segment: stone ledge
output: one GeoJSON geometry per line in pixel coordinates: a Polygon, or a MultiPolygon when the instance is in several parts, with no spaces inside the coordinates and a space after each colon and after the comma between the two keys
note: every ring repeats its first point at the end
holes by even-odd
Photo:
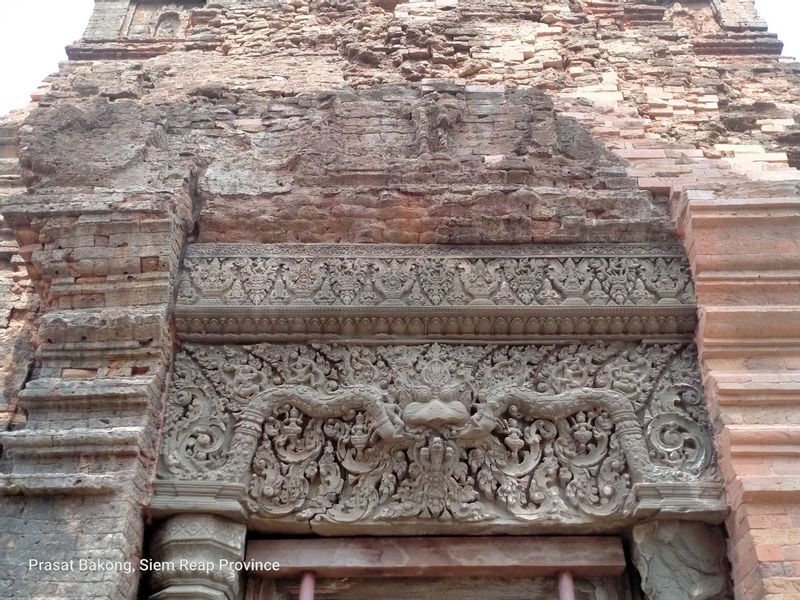
{"type": "Polygon", "coordinates": [[[58,378],[40,378],[32,381],[18,394],[23,404],[52,406],[52,405],[81,407],[96,406],[106,408],[117,408],[121,405],[134,407],[140,405],[149,405],[150,398],[153,393],[152,378],[146,377],[132,377],[130,378],[111,378],[80,381],[71,381],[58,378]]]}
{"type": "Polygon", "coordinates": [[[6,221],[13,223],[16,218],[67,216],[78,217],[80,223],[92,223],[98,215],[112,215],[110,221],[136,222],[142,220],[142,212],[150,216],[155,215],[164,219],[174,218],[179,212],[185,212],[185,217],[189,217],[191,200],[180,192],[160,192],[146,193],[74,190],[56,188],[48,193],[26,193],[13,195],[0,199],[0,211],[5,217],[6,221]]]}
{"type": "Polygon", "coordinates": [[[472,312],[469,317],[459,310],[417,312],[408,310],[406,314],[395,312],[361,315],[345,312],[341,315],[309,314],[287,312],[254,316],[234,310],[229,315],[193,313],[176,310],[176,322],[181,340],[191,341],[244,343],[262,340],[281,341],[303,341],[345,336],[352,340],[362,339],[385,342],[400,339],[430,338],[443,339],[478,340],[499,338],[511,340],[548,339],[580,339],[600,336],[604,339],[685,338],[692,334],[696,325],[696,312],[694,308],[684,307],[663,312],[656,310],[551,309],[545,306],[531,317],[531,311],[494,309],[472,312]]]}
{"type": "Polygon", "coordinates": [[[704,339],[703,352],[704,359],[729,358],[735,357],[751,359],[769,356],[783,356],[788,355],[797,356],[800,352],[800,337],[774,338],[766,338],[754,339],[743,337],[736,338],[708,337],[704,339]]]}
{"type": "Polygon", "coordinates": [[[47,496],[70,495],[109,495],[114,493],[123,483],[121,479],[115,476],[92,474],[45,474],[41,475],[27,474],[0,474],[0,496],[7,495],[26,495],[47,496]]]}
{"type": "Polygon", "coordinates": [[[751,501],[758,502],[791,503],[800,500],[800,476],[787,476],[741,476],[732,483],[731,495],[738,496],[741,503],[751,501]]]}
{"type": "Polygon", "coordinates": [[[72,342],[77,343],[89,340],[96,342],[106,341],[111,342],[122,340],[159,340],[168,328],[168,304],[157,304],[125,309],[121,307],[98,309],[79,309],[52,311],[42,316],[40,320],[39,336],[45,341],[64,343],[72,342]]]}
{"type": "Polygon", "coordinates": [[[740,224],[753,221],[762,224],[767,220],[779,220],[781,225],[788,225],[800,217],[800,197],[782,198],[728,199],[716,199],[709,201],[691,201],[692,222],[695,227],[723,225],[727,223],[734,224],[740,224]]]}
{"type": "Polygon", "coordinates": [[[732,271],[717,270],[700,272],[694,276],[698,285],[702,282],[707,285],[726,285],[731,286],[752,284],[775,285],[784,285],[792,287],[800,285],[800,269],[771,269],[767,271],[732,271]]]}
{"type": "Polygon", "coordinates": [[[777,35],[765,32],[749,33],[731,33],[711,35],[693,40],[692,46],[697,55],[780,55],[783,49],[783,43],[778,39],[777,35]]]}
{"type": "Polygon", "coordinates": [[[735,456],[800,456],[800,425],[782,424],[726,424],[718,435],[721,446],[730,448],[730,453],[735,456]]]}
{"type": "Polygon", "coordinates": [[[229,483],[222,481],[199,481],[157,480],[154,485],[155,494],[150,501],[148,509],[152,516],[160,518],[175,514],[195,513],[220,515],[238,521],[244,521],[246,517],[246,512],[240,502],[246,497],[246,487],[242,484],[229,483]]]}
{"type": "Polygon", "coordinates": [[[701,327],[708,348],[713,348],[718,345],[723,346],[738,342],[747,347],[756,347],[766,344],[773,345],[777,348],[794,346],[800,342],[800,305],[770,305],[768,306],[707,306],[701,315],[701,327]]]}
{"type": "Polygon", "coordinates": [[[131,40],[123,41],[111,40],[105,41],[94,41],[90,42],[82,42],[67,46],[66,50],[68,58],[73,61],[116,60],[141,60],[156,57],[185,47],[185,40],[176,41],[152,40],[145,40],[137,41],[131,40]]]}
{"type": "Polygon", "coordinates": [[[170,295],[172,275],[168,272],[160,271],[151,273],[139,273],[128,276],[110,276],[103,282],[82,283],[79,278],[66,281],[54,281],[49,289],[50,297],[59,307],[68,309],[73,308],[77,309],[101,306],[135,306],[150,305],[170,295]]]}
{"type": "Polygon", "coordinates": [[[724,484],[720,481],[708,483],[666,483],[662,484],[644,483],[635,484],[634,488],[638,502],[635,514],[639,516],[654,515],[665,518],[673,516],[710,522],[721,523],[727,516],[729,511],[725,496],[724,484]]]}
{"type": "Polygon", "coordinates": [[[115,427],[117,428],[99,429],[79,428],[57,431],[48,429],[44,431],[32,430],[22,430],[0,433],[0,443],[8,455],[15,459],[35,452],[36,458],[95,455],[112,456],[138,456],[142,451],[144,430],[140,427],[115,427]]]}
{"type": "Polygon", "coordinates": [[[158,358],[163,355],[164,349],[155,343],[145,344],[141,342],[119,343],[110,342],[106,344],[95,343],[41,344],[41,351],[43,372],[52,368],[70,368],[63,365],[74,364],[75,356],[79,355],[83,362],[108,360],[145,361],[158,358]]]}
{"type": "Polygon", "coordinates": [[[800,397],[800,371],[751,372],[747,373],[722,371],[714,370],[709,376],[706,382],[707,387],[720,406],[764,406],[785,405],[796,406],[800,397]]]}

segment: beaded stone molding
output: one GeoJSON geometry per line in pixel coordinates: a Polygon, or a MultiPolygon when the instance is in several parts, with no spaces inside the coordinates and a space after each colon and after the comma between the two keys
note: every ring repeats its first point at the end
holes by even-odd
{"type": "Polygon", "coordinates": [[[688,262],[682,247],[671,245],[562,245],[472,247],[369,245],[230,245],[201,244],[189,246],[179,284],[176,322],[182,339],[204,341],[296,340],[338,336],[353,338],[419,338],[423,337],[496,338],[561,337],[565,336],[642,337],[692,334],[696,324],[696,302],[688,262]]]}
{"type": "Polygon", "coordinates": [[[725,509],[694,347],[687,343],[599,342],[526,345],[413,344],[407,345],[258,344],[253,346],[185,344],[178,356],[167,411],[154,508],[219,512],[223,504],[236,505],[256,530],[290,532],[425,532],[484,531],[531,532],[574,528],[599,530],[659,513],[718,517],[725,509]]]}

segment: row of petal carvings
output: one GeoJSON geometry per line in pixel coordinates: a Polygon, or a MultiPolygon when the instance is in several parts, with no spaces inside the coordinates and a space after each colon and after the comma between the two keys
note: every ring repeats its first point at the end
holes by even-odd
{"type": "Polygon", "coordinates": [[[443,522],[492,522],[498,520],[561,524],[590,523],[629,516],[636,506],[636,484],[690,486],[719,480],[703,401],[694,347],[688,344],[614,343],[589,344],[497,345],[418,344],[393,346],[264,344],[248,346],[186,345],[179,354],[169,402],[159,479],[177,481],[206,480],[243,484],[247,488],[246,511],[262,519],[340,523],[431,521],[443,522]]]}

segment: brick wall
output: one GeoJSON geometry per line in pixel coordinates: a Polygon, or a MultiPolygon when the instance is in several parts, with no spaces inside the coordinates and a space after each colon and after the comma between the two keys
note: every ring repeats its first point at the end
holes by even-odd
{"type": "Polygon", "coordinates": [[[717,429],[717,440],[731,508],[728,524],[729,548],[737,599],[785,600],[800,597],[800,466],[796,460],[800,441],[800,335],[800,282],[796,275],[800,262],[800,181],[792,184],[753,184],[731,188],[685,191],[674,204],[695,273],[701,322],[698,334],[709,404],[717,429]]]}

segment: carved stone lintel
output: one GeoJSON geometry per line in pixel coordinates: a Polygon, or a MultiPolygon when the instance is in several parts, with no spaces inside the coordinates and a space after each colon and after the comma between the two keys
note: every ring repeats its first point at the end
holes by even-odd
{"type": "Polygon", "coordinates": [[[169,405],[155,503],[163,503],[161,490],[182,488],[183,482],[235,484],[246,490],[242,502],[252,524],[266,531],[331,531],[341,527],[382,532],[400,523],[409,531],[447,532],[468,526],[511,529],[525,523],[548,527],[600,527],[659,512],[659,506],[678,513],[698,508],[718,515],[721,490],[693,347],[687,344],[618,343],[484,346],[440,344],[382,346],[267,344],[248,346],[187,345],[178,358],[169,405]]]}
{"type": "Polygon", "coordinates": [[[684,251],[673,246],[533,246],[465,248],[461,247],[389,246],[193,245],[188,252],[179,284],[176,322],[182,338],[202,341],[276,339],[345,335],[349,337],[395,336],[482,337],[529,338],[533,336],[648,336],[692,333],[695,325],[695,295],[684,251]]]}
{"type": "Polygon", "coordinates": [[[648,600],[721,600],[727,597],[728,579],[725,561],[725,543],[719,527],[698,523],[679,521],[660,521],[633,527],[633,560],[641,576],[643,590],[648,600]]]}
{"type": "Polygon", "coordinates": [[[161,524],[152,542],[152,559],[162,564],[162,568],[152,570],[152,586],[155,591],[150,600],[235,600],[240,597],[241,579],[240,573],[227,565],[243,559],[245,547],[246,526],[215,515],[174,515],[161,524]]]}

